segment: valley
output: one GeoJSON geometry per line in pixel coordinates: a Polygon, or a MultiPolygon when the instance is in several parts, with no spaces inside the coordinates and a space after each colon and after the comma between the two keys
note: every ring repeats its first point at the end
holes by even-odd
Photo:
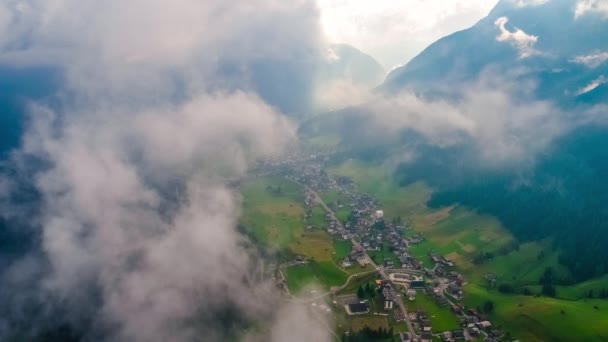
{"type": "Polygon", "coordinates": [[[278,163],[257,169],[258,175],[243,183],[244,209],[241,222],[260,244],[268,247],[278,255],[276,279],[285,281],[286,291],[298,298],[308,298],[312,311],[324,307],[326,321],[334,323],[334,335],[343,337],[364,331],[364,327],[389,332],[397,340],[409,332],[421,339],[426,321],[416,316],[422,312],[430,316],[431,340],[450,340],[444,333],[465,332],[467,339],[541,341],[601,340],[608,335],[608,328],[603,323],[608,317],[608,301],[598,298],[587,298],[590,290],[599,296],[607,280],[603,278],[572,285],[555,284],[555,295],[545,295],[539,281],[549,268],[556,279],[569,278],[568,270],[558,263],[558,252],[550,240],[520,243],[493,217],[477,213],[456,203],[449,207],[431,208],[428,203],[433,190],[422,181],[400,187],[388,165],[352,159],[335,162],[328,155],[297,162],[278,163]],[[405,320],[392,310],[385,310],[381,284],[383,279],[389,280],[391,274],[424,274],[424,285],[415,291],[414,300],[409,300],[411,285],[391,282],[395,302],[402,301],[408,315],[405,320]],[[364,315],[350,315],[345,311],[346,303],[358,297],[367,303],[369,312],[364,315]],[[371,244],[367,233],[374,221],[387,225],[378,232],[389,240],[371,244]],[[359,250],[363,250],[373,264],[344,261],[359,250]],[[492,328],[480,329],[479,338],[472,335],[480,321],[491,321],[492,328]],[[449,291],[448,284],[461,284],[462,298],[449,291]],[[398,233],[405,243],[402,247],[392,236],[398,233]],[[382,210],[382,219],[373,219],[375,210],[382,210]],[[364,290],[368,287],[380,292],[372,295],[364,290]],[[442,256],[455,266],[445,267],[442,256]]]}

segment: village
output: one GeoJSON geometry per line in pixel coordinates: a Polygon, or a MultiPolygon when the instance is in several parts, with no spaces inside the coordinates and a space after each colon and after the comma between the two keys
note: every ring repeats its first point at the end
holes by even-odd
{"type": "MultiPolygon", "coordinates": [[[[309,230],[324,229],[336,240],[352,241],[352,249],[347,257],[342,260],[339,266],[344,269],[372,266],[379,276],[373,290],[380,295],[384,306],[370,305],[370,300],[353,296],[334,296],[333,302],[338,310],[344,310],[348,316],[367,315],[390,315],[394,322],[406,324],[407,330],[398,334],[401,341],[429,342],[438,340],[447,341],[504,341],[506,336],[502,330],[495,329],[484,313],[478,308],[466,308],[460,302],[465,295],[466,278],[454,270],[455,263],[447,257],[431,252],[427,256],[435,267],[424,267],[422,262],[410,254],[410,247],[424,241],[424,236],[413,231],[412,224],[402,217],[387,219],[378,201],[372,196],[357,191],[355,186],[347,179],[335,178],[325,172],[317,158],[271,163],[263,168],[301,185],[305,188],[303,203],[306,209],[305,219],[309,230]],[[414,302],[418,296],[428,296],[439,306],[450,310],[461,322],[461,328],[447,331],[439,331],[433,328],[432,319],[424,309],[408,312],[408,302],[414,302]],[[311,221],[312,209],[315,205],[325,208],[325,227],[315,227],[311,221]],[[330,203],[325,203],[319,194],[328,191],[341,194],[340,198],[330,203]],[[347,217],[338,218],[336,212],[349,212],[347,217]],[[389,250],[390,257],[378,251],[389,250]]],[[[289,265],[295,268],[307,262],[305,258],[299,257],[289,265]]]]}

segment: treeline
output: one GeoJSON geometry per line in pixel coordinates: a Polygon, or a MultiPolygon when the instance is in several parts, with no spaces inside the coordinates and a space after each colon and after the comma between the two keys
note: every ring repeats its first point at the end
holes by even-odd
{"type": "Polygon", "coordinates": [[[388,329],[382,328],[376,329],[372,329],[366,326],[366,327],[356,333],[352,333],[347,336],[346,334],[342,336],[342,342],[356,342],[379,341],[383,341],[392,340],[393,334],[394,336],[393,328],[388,329]]]}
{"type": "Polygon", "coordinates": [[[521,241],[539,240],[552,237],[561,253],[558,261],[570,270],[577,282],[608,273],[608,214],[608,138],[608,130],[599,128],[585,128],[555,142],[554,147],[536,159],[533,167],[506,169],[488,171],[478,168],[480,164],[471,157],[468,148],[445,150],[430,148],[417,162],[402,166],[399,172],[403,184],[416,180],[424,179],[440,190],[433,195],[429,205],[437,207],[458,203],[495,216],[521,241]]]}

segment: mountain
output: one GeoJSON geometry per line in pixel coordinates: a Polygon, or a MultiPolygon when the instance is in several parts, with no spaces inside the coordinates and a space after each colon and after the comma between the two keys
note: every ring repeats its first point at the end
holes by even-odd
{"type": "Polygon", "coordinates": [[[521,241],[551,239],[560,253],[560,262],[569,268],[576,282],[608,273],[608,252],[604,247],[608,241],[608,212],[605,205],[608,185],[604,180],[608,173],[606,146],[608,142],[608,129],[603,123],[608,115],[606,107],[597,107],[608,101],[608,51],[605,42],[608,35],[608,19],[592,12],[576,18],[574,1],[552,0],[539,5],[518,6],[523,1],[501,0],[488,16],[469,29],[452,34],[434,43],[408,64],[391,72],[380,89],[389,95],[408,90],[437,97],[450,96],[450,87],[473,82],[481,78],[507,79],[516,84],[535,83],[531,98],[549,101],[573,117],[594,106],[601,120],[581,125],[564,119],[564,125],[572,125],[537,156],[531,165],[484,169],[479,167],[473,152],[467,145],[445,148],[424,144],[417,144],[418,160],[400,166],[398,176],[403,184],[423,179],[437,189],[429,203],[437,207],[458,203],[495,216],[521,241]]]}
{"type": "Polygon", "coordinates": [[[539,5],[522,5],[532,1],[501,0],[488,16],[469,29],[457,32],[435,42],[407,64],[392,71],[380,89],[390,93],[412,88],[420,92],[438,92],[437,83],[452,84],[472,81],[489,72],[494,75],[511,75],[515,81],[533,80],[538,83],[537,94],[539,98],[556,100],[565,105],[577,102],[592,102],[606,94],[606,84],[602,84],[582,96],[577,95],[585,88],[603,76],[608,76],[608,63],[594,63],[582,64],[586,56],[589,60],[606,52],[607,47],[605,43],[608,30],[608,20],[598,14],[590,13],[575,17],[575,2],[568,0],[552,0],[539,5]]]}
{"type": "MultiPolygon", "coordinates": [[[[351,46],[343,44],[328,45],[325,52],[320,54],[288,61],[274,60],[256,62],[250,70],[252,86],[264,100],[280,109],[284,113],[297,118],[302,118],[330,109],[333,105],[324,103],[334,97],[339,97],[339,92],[345,88],[351,89],[355,87],[367,90],[376,87],[384,80],[385,72],[381,65],[372,57],[351,46]]],[[[236,79],[243,79],[242,75],[236,79]]]]}
{"type": "Polygon", "coordinates": [[[384,81],[385,75],[385,70],[373,57],[349,45],[343,44],[332,44],[328,49],[327,63],[323,64],[320,70],[321,77],[325,79],[343,79],[348,80],[355,84],[365,85],[371,88],[379,85],[384,81]]]}
{"type": "MultiPolygon", "coordinates": [[[[537,141],[545,139],[543,127],[536,129],[521,114],[511,121],[507,118],[517,114],[507,110],[501,113],[502,117],[491,116],[488,122],[479,118],[487,116],[484,112],[493,108],[489,102],[481,102],[486,108],[474,108],[466,106],[455,109],[444,104],[458,105],[462,100],[462,88],[485,79],[494,82],[509,82],[511,87],[530,84],[536,85],[516,93],[513,101],[523,108],[538,106],[539,100],[552,106],[546,117],[548,121],[556,116],[562,131],[537,153],[530,152],[524,162],[513,161],[499,166],[486,164],[480,156],[480,143],[473,137],[462,139],[459,143],[445,145],[435,143],[415,129],[405,129],[396,137],[383,133],[387,125],[374,126],[383,113],[372,113],[369,106],[352,107],[333,112],[302,124],[299,131],[303,136],[340,135],[342,143],[341,147],[353,149],[356,156],[362,158],[385,158],[396,152],[414,154],[416,158],[400,165],[395,175],[403,185],[422,180],[435,189],[429,205],[440,207],[457,203],[497,217],[519,241],[552,240],[560,254],[560,262],[571,271],[573,281],[580,281],[608,273],[608,217],[607,205],[608,183],[604,180],[608,175],[608,128],[605,124],[608,113],[608,47],[605,42],[608,37],[608,18],[594,12],[575,17],[575,2],[570,0],[529,1],[501,0],[489,15],[472,27],[441,39],[431,45],[409,63],[392,71],[378,90],[381,100],[414,93],[420,96],[412,108],[396,109],[397,114],[421,109],[420,115],[438,115],[420,104],[428,99],[437,100],[431,110],[479,111],[473,119],[475,123],[490,122],[488,129],[511,122],[517,127],[533,131],[522,139],[517,132],[507,135],[507,144],[520,138],[526,151],[537,141]],[[576,119],[592,110],[595,119],[586,123],[576,119]]],[[[450,119],[444,115],[428,119],[434,122],[450,119]]],[[[388,115],[383,120],[395,120],[395,116],[388,115]]],[[[531,108],[525,115],[536,115],[531,108]]],[[[413,120],[423,120],[414,114],[413,120]]]]}

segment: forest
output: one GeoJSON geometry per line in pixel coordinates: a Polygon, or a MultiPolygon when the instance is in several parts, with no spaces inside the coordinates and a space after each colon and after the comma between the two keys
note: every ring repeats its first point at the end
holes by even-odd
{"type": "Polygon", "coordinates": [[[429,147],[415,163],[401,165],[398,171],[401,183],[405,185],[413,181],[423,179],[437,189],[429,203],[433,208],[457,203],[497,217],[521,241],[539,240],[551,237],[561,254],[560,262],[570,270],[577,282],[608,273],[608,250],[605,246],[608,241],[608,164],[608,129],[588,127],[576,131],[556,141],[549,150],[537,157],[531,167],[504,169],[486,169],[476,168],[471,155],[463,151],[445,150],[429,147]]]}

